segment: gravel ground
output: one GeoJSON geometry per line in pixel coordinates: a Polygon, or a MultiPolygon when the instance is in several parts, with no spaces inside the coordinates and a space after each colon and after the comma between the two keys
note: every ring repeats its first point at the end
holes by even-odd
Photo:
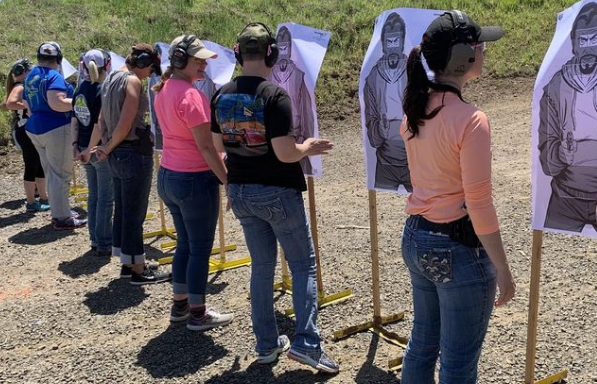
{"type": "MultiPolygon", "coordinates": [[[[337,148],[325,160],[325,176],[316,182],[317,211],[325,293],[330,294],[351,288],[354,298],[321,310],[319,320],[326,349],[341,364],[341,372],[334,376],[320,374],[283,356],[276,365],[263,367],[256,364],[247,295],[250,269],[245,267],[209,276],[209,303],[218,309],[233,312],[236,318],[230,326],[200,334],[169,325],[170,284],[134,288],[118,278],[119,264],[117,258],[99,257],[90,252],[87,230],[52,232],[48,213],[25,214],[21,180],[22,164],[15,148],[0,148],[0,254],[4,255],[0,270],[0,383],[176,383],[180,382],[217,383],[398,383],[398,376],[388,371],[388,360],[401,355],[403,351],[367,332],[333,343],[332,332],[372,319],[370,244],[368,227],[369,223],[367,191],[365,187],[359,116],[353,107],[320,118],[321,135],[335,141],[337,148]]],[[[464,94],[489,114],[493,126],[494,193],[504,239],[518,285],[517,297],[509,305],[494,312],[480,364],[480,383],[521,383],[524,377],[531,240],[530,219],[530,110],[533,80],[509,79],[474,85],[464,94]]],[[[537,378],[541,378],[565,368],[570,369],[569,383],[597,383],[597,357],[593,352],[597,345],[597,287],[594,276],[597,269],[597,253],[589,239],[549,234],[544,237],[542,287],[537,355],[537,378]]],[[[405,320],[387,328],[406,337],[411,326],[411,296],[409,280],[400,255],[400,233],[405,217],[403,196],[378,193],[382,311],[384,315],[405,311],[405,320]]],[[[227,255],[231,259],[247,256],[241,229],[231,213],[226,213],[226,241],[239,247],[227,255]]],[[[275,294],[279,330],[292,336],[294,321],[283,313],[290,305],[289,295],[275,294]]],[[[146,230],[159,228],[158,203],[153,186],[150,210],[157,217],[146,221],[146,230]]],[[[154,258],[161,256],[160,239],[147,239],[147,254],[154,258]]]]}

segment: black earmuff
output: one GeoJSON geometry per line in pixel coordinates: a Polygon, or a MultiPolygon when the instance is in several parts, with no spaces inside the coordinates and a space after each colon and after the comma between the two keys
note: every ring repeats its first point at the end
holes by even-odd
{"type": "Polygon", "coordinates": [[[37,59],[39,60],[43,57],[55,57],[58,65],[59,64],[60,65],[63,59],[63,55],[60,47],[57,43],[53,42],[45,42],[41,44],[40,45],[37,50],[37,59]],[[49,44],[53,46],[57,51],[57,55],[56,56],[46,55],[41,54],[40,51],[41,47],[45,44],[49,44]]]}
{"type": "Polygon", "coordinates": [[[475,42],[475,34],[476,32],[472,26],[466,24],[463,12],[456,10],[448,12],[451,16],[454,28],[454,32],[450,50],[448,50],[448,55],[446,68],[443,72],[447,75],[461,76],[469,71],[475,61],[475,48],[470,44],[475,42]]]}
{"type": "Polygon", "coordinates": [[[149,67],[153,67],[154,73],[161,76],[161,65],[160,56],[156,49],[152,49],[146,48],[138,49],[133,46],[131,56],[131,64],[136,67],[141,69],[149,67]]]}
{"type": "Polygon", "coordinates": [[[25,71],[31,67],[31,63],[27,58],[23,58],[25,59],[20,60],[13,65],[11,69],[11,71],[14,76],[19,76],[26,72],[25,71]]]}
{"type": "Polygon", "coordinates": [[[104,59],[104,68],[106,73],[111,71],[111,57],[109,52],[105,50],[101,49],[98,49],[102,52],[104,59]]]}
{"type": "Polygon", "coordinates": [[[187,66],[189,57],[187,51],[189,47],[197,38],[195,35],[186,35],[174,48],[169,58],[172,66],[179,69],[183,69],[187,66]]]}
{"type": "MultiPolygon", "coordinates": [[[[265,65],[269,68],[273,67],[277,61],[279,56],[279,51],[278,47],[276,43],[276,38],[268,26],[262,23],[258,22],[254,22],[246,25],[243,29],[237,36],[237,42],[234,48],[235,57],[238,62],[242,67],[243,61],[242,54],[240,50],[238,39],[247,28],[254,25],[259,25],[263,27],[268,33],[269,37],[267,49],[264,60],[265,60],[265,65]]],[[[260,53],[259,51],[253,52],[250,51],[246,53],[260,53]]]]}

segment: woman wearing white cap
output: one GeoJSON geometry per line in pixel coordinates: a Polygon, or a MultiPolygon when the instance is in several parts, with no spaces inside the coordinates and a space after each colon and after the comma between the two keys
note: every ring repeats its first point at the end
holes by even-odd
{"type": "Polygon", "coordinates": [[[26,125],[26,129],[31,140],[37,149],[47,180],[49,199],[54,229],[61,230],[78,228],[84,226],[87,220],[78,220],[70,210],[69,193],[73,160],[70,148],[70,123],[72,107],[72,86],[66,82],[62,74],[58,71],[63,58],[60,45],[55,42],[45,42],[40,45],[37,51],[38,66],[34,67],[29,73],[24,83],[23,99],[27,103],[30,115],[26,125]]]}
{"type": "Polygon", "coordinates": [[[218,180],[226,185],[226,170],[221,157],[214,146],[210,130],[210,111],[209,100],[192,85],[194,81],[204,79],[208,59],[217,58],[216,53],[209,51],[195,35],[187,35],[176,38],[172,43],[169,52],[170,66],[153,89],[157,94],[155,100],[155,110],[163,135],[163,152],[158,177],[158,193],[172,214],[177,234],[177,244],[173,264],[173,304],[170,317],[171,322],[187,321],[187,328],[193,330],[203,330],[228,324],[233,316],[229,314],[221,314],[207,308],[205,298],[210,256],[213,244],[220,203],[218,180]]]}
{"type": "Polygon", "coordinates": [[[98,161],[95,155],[90,155],[90,149],[98,145],[100,141],[107,142],[107,137],[103,131],[103,127],[98,126],[98,120],[101,109],[101,86],[107,74],[111,69],[110,56],[108,52],[97,49],[92,49],[84,54],[82,58],[83,81],[81,82],[74,95],[72,101],[74,115],[71,121],[71,131],[73,151],[73,158],[84,163],[88,184],[88,224],[92,250],[103,256],[111,255],[112,242],[113,185],[108,161],[98,161]]]}
{"type": "Polygon", "coordinates": [[[403,362],[401,384],[435,384],[436,362],[440,359],[439,382],[443,384],[477,384],[477,365],[493,307],[506,304],[514,296],[515,286],[501,238],[497,216],[492,200],[490,127],[486,114],[462,100],[461,89],[468,81],[481,76],[486,42],[498,40],[505,32],[499,27],[480,27],[463,12],[451,10],[434,20],[423,35],[421,44],[411,51],[407,64],[408,81],[403,102],[404,117],[400,130],[405,143],[413,190],[408,199],[406,211],[410,215],[405,224],[402,239],[402,255],[411,275],[414,312],[413,327],[403,362]],[[435,76],[433,81],[429,80],[422,62],[422,56],[435,76]],[[496,284],[500,290],[496,300],[496,284]]]}

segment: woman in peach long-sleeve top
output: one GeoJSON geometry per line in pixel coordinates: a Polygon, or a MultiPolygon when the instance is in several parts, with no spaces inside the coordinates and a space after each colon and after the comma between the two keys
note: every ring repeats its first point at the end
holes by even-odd
{"type": "Polygon", "coordinates": [[[402,241],[402,255],[410,272],[413,289],[414,315],[413,329],[403,363],[402,384],[434,384],[435,365],[440,354],[440,383],[445,384],[475,384],[477,380],[477,364],[493,306],[505,304],[514,296],[515,286],[501,239],[498,222],[492,199],[490,129],[486,115],[462,99],[461,90],[466,82],[481,75],[486,41],[497,41],[504,33],[500,27],[480,27],[460,10],[444,13],[432,22],[423,36],[423,42],[411,51],[407,65],[408,82],[403,105],[405,116],[400,131],[405,142],[413,190],[408,200],[406,211],[410,215],[405,225],[402,241]],[[435,76],[432,83],[428,78],[422,62],[422,55],[435,76]],[[497,284],[499,295],[495,300],[497,284]]]}

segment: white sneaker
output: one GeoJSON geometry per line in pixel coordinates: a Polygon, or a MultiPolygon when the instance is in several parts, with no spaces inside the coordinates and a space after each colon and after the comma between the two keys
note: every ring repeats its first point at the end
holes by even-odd
{"type": "Polygon", "coordinates": [[[280,335],[278,338],[278,346],[279,347],[268,353],[258,353],[257,362],[260,364],[268,364],[272,363],[277,360],[278,356],[283,353],[289,350],[291,345],[289,338],[285,335],[280,335]]]}

